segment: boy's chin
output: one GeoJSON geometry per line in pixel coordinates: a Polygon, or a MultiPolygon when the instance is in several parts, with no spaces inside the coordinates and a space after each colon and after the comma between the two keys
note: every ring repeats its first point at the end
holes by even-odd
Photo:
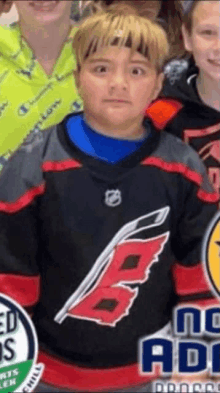
{"type": "Polygon", "coordinates": [[[38,15],[34,17],[36,18],[34,18],[36,22],[40,25],[40,24],[44,25],[48,25],[59,20],[60,19],[60,15],[54,14],[56,15],[38,15]]]}
{"type": "Polygon", "coordinates": [[[213,70],[214,66],[212,67],[207,68],[209,69],[204,69],[202,74],[207,77],[217,84],[218,87],[220,87],[220,67],[215,66],[215,70],[214,68],[213,70]]]}
{"type": "Polygon", "coordinates": [[[111,125],[115,128],[115,126],[119,126],[119,127],[127,124],[128,125],[130,126],[139,116],[137,114],[133,115],[132,116],[131,111],[128,110],[131,108],[126,108],[122,106],[123,107],[116,107],[112,108],[106,112],[103,112],[101,116],[106,122],[106,124],[111,125]]]}
{"type": "Polygon", "coordinates": [[[112,129],[111,128],[114,130],[118,128],[119,129],[125,129],[126,127],[130,127],[131,124],[135,122],[135,119],[134,119],[130,117],[121,117],[113,115],[110,117],[105,118],[104,122],[105,122],[108,129],[112,129]]]}

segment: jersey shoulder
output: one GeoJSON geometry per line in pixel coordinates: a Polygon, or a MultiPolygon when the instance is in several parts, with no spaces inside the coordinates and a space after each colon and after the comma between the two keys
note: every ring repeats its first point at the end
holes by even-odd
{"type": "Polygon", "coordinates": [[[170,134],[165,131],[162,131],[161,134],[160,142],[156,151],[155,150],[155,155],[159,156],[163,159],[168,162],[172,162],[177,164],[184,165],[193,170],[195,170],[199,173],[203,174],[206,170],[204,165],[198,154],[194,149],[179,138],[174,135],[170,134]]]}
{"type": "Polygon", "coordinates": [[[8,160],[4,165],[0,175],[0,204],[5,203],[11,204],[11,212],[13,212],[13,205],[15,201],[19,201],[23,198],[27,197],[27,193],[29,196],[42,193],[45,184],[43,176],[42,164],[47,150],[51,144],[55,147],[57,144],[56,138],[57,132],[57,125],[44,131],[33,132],[27,137],[23,143],[8,160]]]}
{"type": "Polygon", "coordinates": [[[178,179],[174,177],[176,182],[176,187],[180,187],[180,182],[186,181],[188,185],[195,186],[197,190],[197,197],[204,202],[209,203],[217,203],[220,198],[219,192],[215,191],[209,180],[206,168],[197,153],[187,144],[177,137],[165,132],[161,132],[160,142],[152,155],[146,158],[142,163],[144,165],[158,168],[160,170],[164,173],[173,176],[173,174],[179,174],[178,179]]]}
{"type": "MultiPolygon", "coordinates": [[[[144,165],[156,167],[165,173],[172,175],[173,174],[179,174],[181,180],[186,179],[187,183],[195,186],[200,189],[199,196],[207,202],[216,203],[219,199],[219,195],[214,190],[208,178],[206,169],[198,154],[187,144],[177,137],[165,132],[161,132],[160,142],[152,155],[146,158],[143,163],[144,165]]],[[[178,188],[179,183],[175,184],[178,188]]]]}

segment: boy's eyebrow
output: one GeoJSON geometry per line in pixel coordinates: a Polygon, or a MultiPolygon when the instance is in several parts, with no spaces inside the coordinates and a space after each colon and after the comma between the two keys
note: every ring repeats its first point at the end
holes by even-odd
{"type": "Polygon", "coordinates": [[[210,28],[214,28],[218,26],[213,25],[213,24],[201,22],[200,25],[200,27],[210,28]]]}
{"type": "MultiPolygon", "coordinates": [[[[93,58],[89,59],[88,60],[89,63],[102,62],[106,62],[110,63],[113,61],[108,59],[102,58],[95,58],[91,59],[93,58]]],[[[136,63],[140,64],[149,65],[149,62],[146,58],[146,62],[145,60],[131,60],[130,63],[134,64],[138,64],[136,63]]]]}
{"type": "Polygon", "coordinates": [[[103,58],[92,58],[94,59],[90,58],[92,59],[88,59],[88,62],[91,63],[102,61],[102,62],[106,62],[110,63],[111,61],[111,60],[103,58]]]}
{"type": "Polygon", "coordinates": [[[129,62],[131,63],[134,64],[132,63],[138,64],[136,63],[140,64],[149,65],[149,61],[148,60],[144,61],[146,60],[133,60],[129,62]]]}

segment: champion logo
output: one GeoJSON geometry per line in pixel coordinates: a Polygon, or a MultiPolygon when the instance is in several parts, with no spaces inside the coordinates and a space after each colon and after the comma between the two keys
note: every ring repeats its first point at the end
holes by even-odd
{"type": "Polygon", "coordinates": [[[107,190],[105,193],[105,204],[110,207],[115,207],[121,204],[122,200],[121,191],[117,189],[115,190],[107,190]]]}

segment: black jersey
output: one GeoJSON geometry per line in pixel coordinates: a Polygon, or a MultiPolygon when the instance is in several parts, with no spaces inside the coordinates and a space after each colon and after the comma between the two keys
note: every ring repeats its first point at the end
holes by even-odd
{"type": "MultiPolygon", "coordinates": [[[[72,390],[105,390],[135,385],[153,376],[141,377],[138,372],[138,345],[139,339],[164,329],[171,319],[172,310],[179,299],[187,300],[211,296],[199,262],[201,241],[206,227],[216,210],[217,195],[208,181],[205,168],[193,149],[172,135],[156,130],[149,121],[144,122],[150,133],[145,143],[133,154],[114,165],[102,162],[83,153],[69,140],[64,122],[42,133],[32,134],[4,167],[0,180],[0,291],[16,299],[24,306],[34,306],[33,320],[37,330],[41,351],[40,360],[46,364],[43,381],[72,390]]],[[[76,133],[80,115],[75,115],[76,133]]]]}
{"type": "Polygon", "coordinates": [[[210,178],[217,192],[220,192],[220,112],[207,105],[201,100],[196,87],[196,79],[198,75],[198,69],[191,59],[187,69],[187,62],[183,60],[182,61],[174,60],[166,67],[165,72],[167,79],[163,91],[163,96],[169,99],[176,99],[180,105],[176,115],[168,123],[166,127],[166,131],[179,137],[194,148],[198,153],[208,169],[210,178]]]}

